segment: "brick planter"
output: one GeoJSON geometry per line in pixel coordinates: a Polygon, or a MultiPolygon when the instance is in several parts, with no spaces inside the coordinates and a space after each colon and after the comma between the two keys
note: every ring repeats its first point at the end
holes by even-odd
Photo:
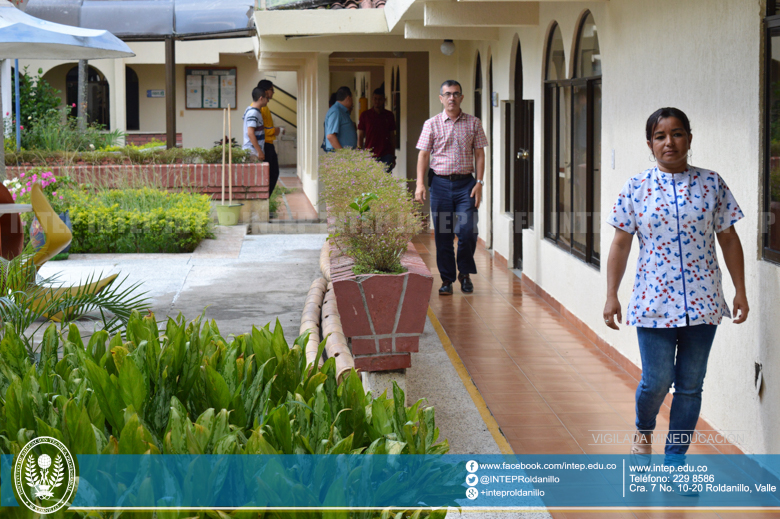
{"type": "Polygon", "coordinates": [[[330,273],[344,334],[349,340],[357,369],[368,372],[385,371],[403,369],[411,366],[411,352],[418,352],[420,336],[424,328],[434,278],[410,242],[407,251],[401,259],[402,264],[408,271],[402,274],[376,274],[356,276],[352,271],[353,262],[351,258],[339,255],[335,247],[331,248],[330,273]]]}
{"type": "MultiPolygon", "coordinates": [[[[212,200],[221,201],[221,188],[222,168],[221,164],[185,164],[151,165],[96,165],[52,166],[45,168],[57,175],[68,174],[77,182],[84,182],[101,177],[129,179],[133,177],[150,178],[156,179],[164,187],[171,190],[187,188],[212,196],[212,200]]],[[[233,199],[241,201],[248,200],[264,200],[269,198],[269,168],[267,163],[250,163],[248,164],[233,164],[233,199]]],[[[31,167],[15,166],[6,168],[7,178],[16,178],[31,167]]],[[[225,196],[227,200],[227,186],[228,180],[226,167],[225,196]]]]}

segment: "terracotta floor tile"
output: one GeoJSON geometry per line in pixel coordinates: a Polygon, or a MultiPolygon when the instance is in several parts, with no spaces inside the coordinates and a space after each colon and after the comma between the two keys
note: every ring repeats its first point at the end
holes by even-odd
{"type": "Polygon", "coordinates": [[[550,407],[556,414],[567,413],[612,413],[614,411],[608,402],[560,402],[558,403],[549,403],[550,407]]]}
{"type": "Polygon", "coordinates": [[[520,366],[539,365],[554,365],[563,366],[573,370],[564,360],[559,357],[551,355],[529,355],[519,354],[515,352],[511,352],[510,355],[512,360],[520,366]]]}
{"type": "Polygon", "coordinates": [[[594,384],[594,388],[600,395],[603,399],[609,402],[628,402],[635,403],[635,393],[634,395],[635,387],[631,389],[627,386],[621,384],[620,390],[606,390],[599,384],[594,384]]]}
{"type": "Polygon", "coordinates": [[[534,382],[535,388],[542,393],[560,391],[568,392],[575,391],[593,391],[590,387],[581,382],[546,380],[548,381],[540,381],[534,382]]]}
{"type": "Polygon", "coordinates": [[[558,416],[565,425],[570,424],[574,426],[590,425],[607,427],[614,426],[624,426],[628,425],[622,417],[616,413],[603,412],[601,413],[557,413],[558,416]]]}
{"type": "Polygon", "coordinates": [[[495,404],[513,404],[536,403],[544,403],[544,400],[538,392],[534,391],[524,391],[520,392],[509,392],[503,393],[495,392],[491,392],[483,396],[485,400],[491,408],[495,404]]]}
{"type": "Polygon", "coordinates": [[[550,426],[563,426],[556,415],[552,413],[548,414],[521,415],[515,414],[508,414],[492,413],[501,428],[508,427],[527,427],[550,426]]]}
{"type": "Polygon", "coordinates": [[[502,427],[502,431],[507,439],[513,440],[536,439],[567,439],[571,438],[571,434],[562,426],[534,426],[524,427],[502,427]]]}
{"type": "Polygon", "coordinates": [[[532,403],[522,402],[517,402],[513,403],[503,403],[487,404],[492,413],[504,415],[511,414],[529,415],[542,414],[553,414],[553,412],[547,404],[543,402],[532,403]]]}
{"type": "Polygon", "coordinates": [[[554,374],[546,373],[531,373],[525,372],[526,375],[529,380],[535,383],[544,383],[551,381],[562,383],[571,383],[588,384],[576,372],[568,373],[558,373],[554,374]]]}
{"type": "Polygon", "coordinates": [[[572,437],[567,439],[527,439],[512,441],[512,445],[519,444],[520,450],[523,454],[582,454],[583,450],[572,437]]]}
{"type": "Polygon", "coordinates": [[[576,403],[605,402],[605,401],[600,394],[594,391],[563,391],[561,392],[547,392],[543,393],[543,397],[549,404],[556,403],[576,403]]]}

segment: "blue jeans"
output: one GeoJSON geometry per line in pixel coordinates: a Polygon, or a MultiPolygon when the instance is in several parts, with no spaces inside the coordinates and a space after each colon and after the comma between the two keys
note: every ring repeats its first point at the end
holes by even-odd
{"type": "Polygon", "coordinates": [[[437,266],[443,282],[454,282],[457,277],[456,269],[462,275],[477,273],[474,257],[478,239],[477,212],[474,199],[469,195],[477,182],[474,177],[453,181],[434,175],[430,190],[430,204],[434,226],[437,266]],[[454,238],[456,234],[458,238],[457,265],[454,247],[454,238]]]}
{"type": "Polygon", "coordinates": [[[636,429],[642,433],[651,434],[656,425],[656,417],[670,387],[675,384],[670,415],[669,433],[666,439],[665,454],[665,465],[682,465],[700,414],[702,389],[709,355],[718,325],[697,325],[674,328],[637,328],[638,339],[642,365],[642,377],[636,392],[636,429]]]}

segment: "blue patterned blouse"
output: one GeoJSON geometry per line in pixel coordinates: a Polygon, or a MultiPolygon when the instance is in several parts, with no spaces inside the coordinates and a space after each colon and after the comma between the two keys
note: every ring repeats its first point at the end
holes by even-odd
{"type": "Polygon", "coordinates": [[[657,328],[704,324],[720,324],[723,316],[732,317],[723,295],[721,272],[718,263],[714,235],[732,226],[744,216],[727,185],[717,173],[690,166],[685,172],[673,174],[661,172],[656,166],[626,181],[607,220],[610,225],[629,233],[638,235],[640,251],[631,300],[627,311],[626,324],[641,327],[657,328]]]}

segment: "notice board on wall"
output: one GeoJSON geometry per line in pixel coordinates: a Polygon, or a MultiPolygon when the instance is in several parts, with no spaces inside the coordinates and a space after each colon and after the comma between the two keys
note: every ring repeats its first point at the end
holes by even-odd
{"type": "Polygon", "coordinates": [[[185,67],[186,91],[186,109],[221,109],[229,107],[236,110],[237,99],[236,88],[237,68],[207,68],[185,67]]]}

